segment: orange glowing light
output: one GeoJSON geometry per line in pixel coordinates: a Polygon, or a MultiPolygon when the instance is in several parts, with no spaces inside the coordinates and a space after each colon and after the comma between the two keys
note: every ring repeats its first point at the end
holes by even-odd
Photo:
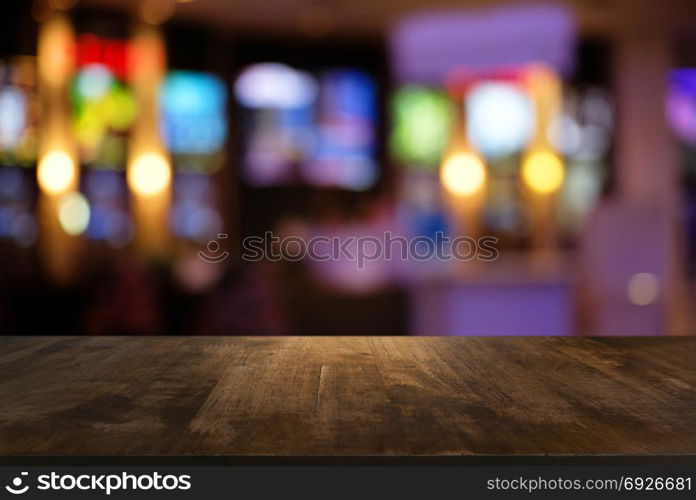
{"type": "Polygon", "coordinates": [[[74,50],[74,41],[71,28],[67,20],[61,16],[55,16],[46,22],[42,29],[38,48],[39,58],[38,63],[40,74],[43,80],[51,85],[59,85],[66,80],[72,71],[74,50]]]}

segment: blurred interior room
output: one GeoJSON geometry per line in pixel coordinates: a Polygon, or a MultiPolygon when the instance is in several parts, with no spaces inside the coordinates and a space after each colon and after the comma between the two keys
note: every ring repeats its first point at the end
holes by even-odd
{"type": "Polygon", "coordinates": [[[691,0],[573,0],[550,2],[487,0],[353,0],[3,0],[0,10],[0,332],[4,335],[649,335],[696,335],[696,3],[691,0]],[[271,233],[298,243],[314,236],[375,236],[387,233],[437,246],[437,235],[495,238],[496,259],[372,258],[363,265],[341,258],[245,258],[244,241],[271,233]]]}

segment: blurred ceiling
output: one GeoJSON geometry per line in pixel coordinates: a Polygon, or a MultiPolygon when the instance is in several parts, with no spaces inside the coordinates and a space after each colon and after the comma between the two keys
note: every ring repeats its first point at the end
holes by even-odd
{"type": "MultiPolygon", "coordinates": [[[[271,32],[282,34],[303,33],[308,36],[319,37],[329,35],[371,36],[383,33],[399,16],[428,9],[469,8],[473,10],[521,2],[511,0],[161,0],[81,0],[80,5],[91,4],[134,10],[149,2],[175,2],[174,18],[191,20],[222,28],[266,33],[271,32]]],[[[599,34],[650,31],[663,26],[682,30],[693,29],[696,25],[696,0],[555,0],[569,6],[576,14],[583,32],[599,34]]]]}

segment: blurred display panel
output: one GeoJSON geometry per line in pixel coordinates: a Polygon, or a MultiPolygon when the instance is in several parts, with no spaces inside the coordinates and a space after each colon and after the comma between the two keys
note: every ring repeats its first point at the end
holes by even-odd
{"type": "Polygon", "coordinates": [[[38,116],[36,92],[36,60],[32,57],[20,57],[7,61],[0,60],[0,164],[5,165],[32,166],[36,162],[37,149],[37,126],[38,116]]]}
{"type": "Polygon", "coordinates": [[[90,205],[90,216],[86,234],[89,238],[104,241],[114,247],[123,247],[132,239],[133,228],[131,219],[128,213],[126,184],[122,173],[109,170],[94,170],[86,172],[83,190],[90,205]]]}
{"type": "Polygon", "coordinates": [[[305,184],[323,187],[336,187],[351,190],[364,190],[373,185],[379,175],[376,157],[376,132],[377,110],[376,87],[372,78],[366,73],[350,69],[328,70],[316,75],[276,63],[262,63],[250,66],[240,74],[234,86],[235,98],[241,109],[242,131],[243,179],[251,185],[261,186],[305,184]]]}
{"type": "Polygon", "coordinates": [[[203,174],[177,172],[174,177],[173,194],[173,203],[170,215],[170,225],[173,235],[200,243],[205,243],[216,238],[223,228],[223,222],[218,208],[217,191],[213,182],[213,177],[203,174]]]}
{"type": "Polygon", "coordinates": [[[315,139],[314,117],[319,85],[312,76],[284,65],[272,63],[260,63],[252,66],[243,71],[235,83],[235,96],[242,109],[241,117],[243,128],[242,146],[243,162],[242,176],[249,184],[259,186],[293,184],[299,181],[298,166],[312,156],[315,139]]]}
{"type": "Polygon", "coordinates": [[[220,79],[210,74],[185,71],[173,71],[167,76],[161,89],[161,127],[165,144],[172,158],[174,169],[183,172],[211,173],[219,169],[224,159],[224,148],[228,131],[226,115],[227,111],[227,97],[225,87],[220,79]]]}
{"type": "Polygon", "coordinates": [[[222,218],[217,207],[217,193],[211,175],[223,166],[225,145],[228,136],[227,109],[227,93],[224,85],[220,79],[211,74],[186,71],[172,71],[166,77],[161,90],[161,127],[166,147],[170,155],[174,171],[173,202],[170,214],[170,226],[174,235],[201,243],[214,239],[222,230],[222,218]]]}
{"type": "Polygon", "coordinates": [[[128,197],[124,172],[126,164],[129,135],[138,115],[137,102],[128,84],[131,49],[128,40],[104,38],[88,32],[77,37],[76,54],[76,69],[71,86],[72,113],[74,135],[79,147],[80,163],[84,166],[81,190],[84,194],[86,206],[83,210],[79,199],[72,200],[73,230],[78,227],[82,211],[88,215],[88,222],[84,229],[85,235],[91,239],[102,241],[113,247],[122,247],[131,240],[133,229],[128,207],[128,197]]]}
{"type": "Polygon", "coordinates": [[[684,220],[686,237],[687,271],[692,281],[696,276],[696,68],[679,68],[671,71],[668,77],[668,84],[666,100],[666,117],[679,144],[682,179],[682,186],[686,208],[686,213],[684,220]]]}
{"type": "Polygon", "coordinates": [[[614,114],[613,105],[607,92],[598,86],[583,86],[579,88],[570,88],[566,89],[562,114],[556,122],[551,124],[548,132],[551,143],[564,156],[566,163],[566,176],[561,197],[560,214],[561,224],[568,233],[578,230],[585,218],[597,204],[608,172],[611,152],[614,122],[614,114]]]}
{"type": "Polygon", "coordinates": [[[35,243],[37,236],[37,225],[34,213],[34,202],[36,194],[35,186],[32,175],[20,167],[8,166],[0,166],[0,238],[14,240],[20,247],[28,247],[35,243]]]}
{"type": "Polygon", "coordinates": [[[36,192],[33,169],[37,155],[37,133],[38,117],[36,87],[36,60],[32,57],[17,57],[4,61],[0,60],[0,238],[12,240],[23,248],[35,243],[37,235],[37,226],[34,211],[36,192]]]}
{"type": "Polygon", "coordinates": [[[373,80],[365,73],[352,70],[340,70],[325,72],[320,79],[320,96],[318,109],[316,153],[304,163],[302,171],[303,179],[309,184],[340,187],[356,190],[363,190],[373,185],[378,175],[378,167],[375,159],[376,151],[376,89],[373,80]]]}
{"type": "Polygon", "coordinates": [[[392,153],[396,160],[405,165],[420,168],[434,169],[438,166],[445,148],[449,141],[453,118],[454,107],[449,97],[444,92],[424,87],[414,86],[405,86],[398,90],[394,96],[392,109],[393,119],[393,127],[390,140],[392,153]]]}
{"type": "Polygon", "coordinates": [[[568,74],[573,70],[577,27],[572,10],[567,6],[559,4],[529,4],[525,1],[486,7],[483,2],[475,10],[467,6],[417,11],[402,17],[393,25],[390,36],[393,73],[398,82],[416,82],[437,85],[445,81],[453,69],[464,68],[475,74],[489,73],[505,67],[519,67],[533,62],[553,67],[560,74],[568,74]]]}
{"type": "Polygon", "coordinates": [[[667,117],[674,132],[681,141],[692,146],[696,146],[696,69],[684,69],[672,70],[669,76],[667,101],[666,106],[667,117]]]}
{"type": "MultiPolygon", "coordinates": [[[[538,92],[546,93],[545,87],[532,87],[536,66],[523,66],[513,70],[509,68],[476,76],[466,71],[461,72],[467,77],[463,80],[466,142],[483,160],[487,178],[481,224],[486,231],[501,238],[501,245],[526,248],[534,225],[531,215],[531,204],[534,197],[558,192],[553,216],[562,237],[573,239],[585,218],[596,205],[605,182],[610,160],[613,129],[613,106],[608,94],[601,86],[578,83],[564,85],[558,110],[547,109],[543,96],[534,97],[538,92]],[[538,155],[530,155],[530,151],[540,149],[538,155]]],[[[396,90],[392,100],[392,124],[389,149],[397,164],[406,169],[404,175],[413,170],[436,173],[442,166],[443,153],[452,139],[455,101],[441,88],[405,85],[396,90]]],[[[424,176],[410,176],[406,188],[401,190],[402,203],[420,215],[434,213],[433,201],[420,213],[418,198],[424,190],[432,190],[432,181],[424,176]]],[[[463,181],[460,177],[453,178],[448,170],[442,170],[444,181],[463,181]]],[[[438,197],[432,192],[427,198],[434,200],[438,197]]]]}
{"type": "Polygon", "coordinates": [[[112,39],[104,39],[92,34],[82,34],[77,41],[77,70],[72,82],[71,94],[73,105],[73,123],[75,135],[80,147],[80,161],[91,168],[102,169],[121,170],[125,168],[127,135],[137,117],[137,103],[127,84],[129,44],[124,40],[112,39]]]}

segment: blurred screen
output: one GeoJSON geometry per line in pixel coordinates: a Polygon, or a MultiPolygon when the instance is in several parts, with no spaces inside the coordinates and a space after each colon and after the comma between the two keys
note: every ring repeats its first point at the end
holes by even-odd
{"type": "MultiPolygon", "coordinates": [[[[607,93],[599,86],[582,83],[565,85],[560,99],[552,115],[546,110],[542,121],[538,112],[549,106],[532,95],[536,92],[530,82],[536,70],[531,65],[513,70],[507,69],[479,74],[468,72],[462,101],[458,103],[444,88],[409,85],[399,86],[392,98],[393,121],[390,140],[391,154],[408,179],[402,192],[402,203],[421,218],[443,213],[446,200],[440,199],[439,186],[422,180],[429,174],[434,177],[446,158],[454,136],[458,133],[463,135],[459,140],[480,157],[486,171],[486,200],[482,212],[483,228],[501,238],[505,247],[527,247],[533,224],[529,196],[525,191],[525,183],[550,183],[550,174],[540,170],[533,178],[525,177],[525,160],[530,151],[542,146],[563,159],[563,180],[555,215],[563,235],[572,241],[589,212],[596,204],[607,174],[613,129],[613,108],[607,93]],[[454,113],[463,114],[464,130],[457,132],[454,127],[454,113]],[[410,174],[410,170],[423,171],[421,175],[410,174]],[[430,200],[425,206],[422,199],[430,200]]],[[[468,182],[463,173],[455,181],[468,182]]]]}
{"type": "Polygon", "coordinates": [[[37,153],[38,119],[38,105],[36,93],[36,62],[34,57],[16,57],[4,61],[0,59],[0,239],[12,240],[21,247],[25,248],[35,243],[38,233],[34,209],[36,191],[33,167],[37,153]]]}
{"type": "Polygon", "coordinates": [[[376,182],[378,174],[376,133],[377,103],[375,82],[366,72],[350,69],[333,69],[312,74],[277,63],[259,63],[243,70],[235,83],[235,97],[241,108],[244,134],[242,138],[243,177],[250,185],[263,186],[305,184],[322,187],[334,187],[359,191],[369,188],[376,182]]]}
{"type": "Polygon", "coordinates": [[[161,113],[161,128],[165,144],[172,156],[175,169],[180,171],[201,172],[213,172],[221,166],[222,155],[227,138],[227,95],[224,84],[218,77],[207,73],[187,71],[173,71],[168,74],[162,86],[160,99],[161,113]]]}
{"type": "Polygon", "coordinates": [[[77,68],[72,80],[71,93],[73,108],[73,124],[76,138],[80,148],[81,162],[97,169],[125,170],[128,132],[137,118],[137,104],[134,96],[128,85],[128,44],[125,40],[115,39],[105,39],[92,34],[82,34],[77,41],[77,68]]]}
{"type": "Polygon", "coordinates": [[[166,77],[162,85],[160,98],[162,135],[174,168],[173,199],[170,216],[170,227],[176,236],[203,244],[222,231],[222,218],[218,208],[217,193],[212,176],[223,165],[228,132],[227,117],[227,93],[224,83],[217,76],[208,73],[188,71],[172,71],[166,77]]]}

